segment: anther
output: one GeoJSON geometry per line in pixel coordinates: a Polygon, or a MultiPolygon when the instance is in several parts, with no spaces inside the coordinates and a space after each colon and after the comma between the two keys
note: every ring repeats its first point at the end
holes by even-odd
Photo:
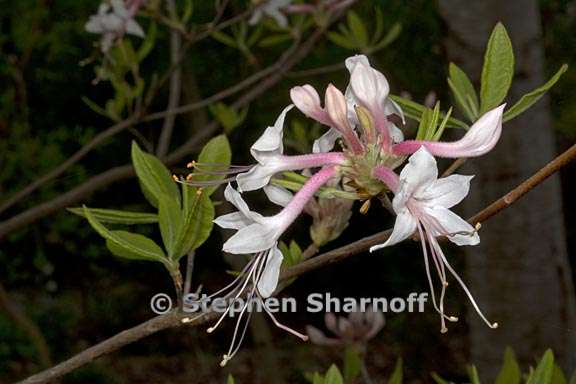
{"type": "Polygon", "coordinates": [[[184,318],[181,321],[181,323],[185,324],[191,322],[192,320],[192,318],[188,317],[184,318]]]}
{"type": "Polygon", "coordinates": [[[452,316],[448,317],[448,320],[452,322],[456,322],[460,319],[459,318],[455,316],[452,316]]]}
{"type": "Polygon", "coordinates": [[[359,210],[361,214],[366,214],[370,208],[371,204],[371,200],[366,200],[362,205],[359,210]]]}
{"type": "Polygon", "coordinates": [[[180,181],[177,175],[173,174],[172,177],[173,180],[177,182],[180,181]]]}
{"type": "Polygon", "coordinates": [[[195,161],[193,161],[189,162],[186,166],[188,168],[192,168],[194,167],[196,163],[195,161]]]}
{"type": "Polygon", "coordinates": [[[439,331],[443,334],[447,333],[448,331],[449,330],[445,327],[442,327],[441,331],[439,331]]]}
{"type": "Polygon", "coordinates": [[[193,174],[191,173],[186,176],[186,181],[191,181],[193,177],[193,174]]]}

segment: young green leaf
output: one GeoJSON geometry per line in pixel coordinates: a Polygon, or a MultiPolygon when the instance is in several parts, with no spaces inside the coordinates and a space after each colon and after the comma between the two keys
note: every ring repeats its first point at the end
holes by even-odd
{"type": "Polygon", "coordinates": [[[180,194],[177,186],[172,178],[168,169],[164,166],[160,160],[153,156],[142,151],[136,142],[132,142],[132,161],[137,175],[145,195],[153,206],[158,207],[158,202],[161,195],[165,195],[179,202],[180,202],[180,194]]]}
{"type": "Polygon", "coordinates": [[[444,379],[437,374],[438,373],[432,372],[431,375],[432,379],[438,384],[453,384],[453,383],[444,379]]]}
{"type": "Polygon", "coordinates": [[[450,62],[449,71],[448,83],[452,91],[455,100],[461,110],[471,122],[474,122],[478,117],[479,104],[477,95],[473,85],[465,72],[460,69],[456,64],[450,62]]]}
{"type": "Polygon", "coordinates": [[[476,367],[474,365],[470,365],[469,367],[468,365],[468,374],[471,381],[471,384],[481,384],[476,367]]]}
{"type": "Polygon", "coordinates": [[[388,381],[388,384],[402,384],[403,380],[403,362],[402,358],[398,358],[393,372],[388,381]]]}
{"type": "Polygon", "coordinates": [[[526,384],[551,384],[552,377],[554,368],[554,358],[553,354],[551,350],[547,350],[544,354],[541,360],[535,370],[533,374],[529,378],[526,384]]]}
{"type": "Polygon", "coordinates": [[[230,373],[227,378],[227,384],[235,384],[235,380],[233,376],[230,373]]]}
{"type": "MultiPolygon", "coordinates": [[[[199,155],[198,162],[200,163],[200,167],[206,167],[206,170],[211,171],[222,171],[228,169],[231,159],[231,151],[229,141],[225,135],[219,135],[210,140],[204,147],[199,155]]],[[[193,176],[193,181],[213,181],[222,180],[226,175],[216,175],[204,174],[200,171],[193,176]]],[[[217,184],[216,186],[204,188],[204,194],[209,196],[218,188],[217,184]]]]}
{"type": "Polygon", "coordinates": [[[504,354],[504,358],[503,365],[496,379],[495,384],[520,384],[521,380],[521,373],[520,368],[518,364],[513,350],[509,347],[506,347],[504,354]]]}
{"type": "Polygon", "coordinates": [[[358,14],[353,11],[347,11],[347,19],[348,25],[353,37],[357,42],[359,47],[366,47],[368,43],[368,35],[367,30],[362,20],[358,14]]]}
{"type": "MultiPolygon", "coordinates": [[[[424,112],[427,108],[425,106],[410,100],[394,95],[390,95],[390,98],[402,107],[402,109],[405,115],[413,120],[420,121],[424,112]]],[[[453,117],[450,117],[447,123],[447,127],[454,128],[461,128],[467,130],[469,129],[469,126],[465,123],[453,117]]],[[[440,115],[443,119],[446,114],[442,112],[440,115]]]]}
{"type": "Polygon", "coordinates": [[[181,228],[176,237],[173,250],[171,257],[173,259],[178,259],[193,250],[199,247],[208,237],[212,229],[214,216],[214,207],[208,195],[200,189],[192,188],[183,184],[183,197],[184,201],[182,223],[181,228]]]}
{"type": "Polygon", "coordinates": [[[505,28],[502,23],[498,23],[493,30],[488,42],[484,57],[484,61],[481,78],[481,114],[482,114],[498,106],[505,98],[511,85],[514,73],[514,56],[512,44],[505,28]]]}
{"type": "Polygon", "coordinates": [[[576,384],[576,371],[574,371],[570,379],[569,384],[576,384]]]}
{"type": "Polygon", "coordinates": [[[564,373],[560,367],[556,364],[555,363],[550,384],[568,384],[566,377],[564,373]]]}
{"type": "Polygon", "coordinates": [[[159,202],[159,215],[158,213],[160,231],[164,245],[170,258],[172,258],[175,244],[178,233],[182,230],[182,213],[179,203],[165,196],[161,196],[159,202]]]}
{"type": "Polygon", "coordinates": [[[361,367],[362,363],[361,359],[357,352],[352,347],[348,347],[345,351],[343,373],[344,383],[352,383],[357,378],[361,371],[361,367]]]}
{"type": "Polygon", "coordinates": [[[90,224],[102,237],[106,239],[106,243],[109,249],[114,255],[130,259],[137,259],[165,262],[165,255],[161,248],[152,240],[142,235],[132,233],[124,231],[110,231],[95,218],[85,206],[84,209],[84,214],[90,224]]]}
{"type": "Polygon", "coordinates": [[[355,44],[349,38],[349,37],[339,33],[335,32],[328,32],[327,35],[328,39],[334,43],[335,44],[342,47],[343,48],[351,50],[355,49],[355,44]]]}
{"type": "Polygon", "coordinates": [[[140,63],[145,57],[147,57],[154,47],[155,42],[157,33],[157,23],[151,23],[149,29],[146,34],[145,38],[142,44],[139,48],[137,54],[137,58],[140,63]]]}
{"type": "Polygon", "coordinates": [[[329,369],[326,374],[324,380],[324,384],[343,384],[343,378],[337,366],[333,364],[329,369]]]}
{"type": "Polygon", "coordinates": [[[551,87],[555,85],[560,78],[568,69],[568,65],[564,64],[561,67],[548,82],[541,86],[522,96],[521,99],[505,112],[503,116],[503,122],[508,121],[521,114],[522,113],[538,101],[551,87]]]}
{"type": "MultiPolygon", "coordinates": [[[[95,208],[85,208],[90,211],[94,218],[96,218],[100,223],[120,224],[129,225],[154,223],[158,222],[158,215],[151,213],[145,213],[116,210],[95,208]]],[[[82,217],[86,217],[84,214],[84,208],[67,208],[68,211],[82,217]]]]}

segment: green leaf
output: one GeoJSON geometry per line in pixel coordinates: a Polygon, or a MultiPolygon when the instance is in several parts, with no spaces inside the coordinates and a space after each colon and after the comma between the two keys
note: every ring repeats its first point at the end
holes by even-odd
{"type": "Polygon", "coordinates": [[[476,367],[474,365],[470,365],[469,367],[468,365],[468,374],[471,381],[471,384],[481,384],[476,367]]]}
{"type": "MultiPolygon", "coordinates": [[[[158,217],[156,214],[148,213],[133,212],[117,210],[94,208],[85,208],[88,209],[95,219],[102,223],[121,224],[129,225],[154,223],[158,222],[158,217]]],[[[67,208],[68,211],[82,217],[86,217],[84,214],[84,208],[67,208]]]]}
{"type": "Polygon", "coordinates": [[[521,380],[521,373],[520,368],[518,364],[513,350],[509,347],[506,347],[504,354],[504,358],[503,365],[497,377],[496,376],[495,384],[520,384],[521,380]]]}
{"type": "Polygon", "coordinates": [[[315,384],[324,384],[325,382],[324,378],[320,373],[316,372],[315,372],[312,378],[312,383],[315,384]]]}
{"type": "Polygon", "coordinates": [[[353,36],[357,41],[359,46],[365,47],[368,43],[368,35],[367,30],[362,20],[358,15],[358,14],[353,11],[347,11],[347,20],[349,28],[353,36]]]}
{"type": "Polygon", "coordinates": [[[561,368],[556,364],[554,366],[552,377],[550,384],[568,384],[567,381],[566,377],[563,372],[561,368]]]}
{"type": "Polygon", "coordinates": [[[482,114],[498,106],[505,98],[511,85],[514,73],[514,55],[511,41],[502,23],[498,23],[493,30],[487,45],[481,79],[481,114],[482,114]]]}
{"type": "Polygon", "coordinates": [[[283,43],[292,39],[292,36],[289,34],[278,34],[276,35],[271,35],[266,37],[259,41],[258,46],[263,47],[271,47],[283,43]]]}
{"type": "Polygon", "coordinates": [[[547,350],[544,354],[540,362],[536,368],[533,374],[529,378],[526,384],[549,384],[551,383],[554,367],[554,358],[553,354],[551,350],[547,350]]]}
{"type": "Polygon", "coordinates": [[[551,87],[555,85],[560,78],[568,69],[568,65],[564,64],[561,67],[548,82],[541,86],[522,96],[521,99],[505,112],[503,117],[503,121],[508,121],[521,114],[522,113],[538,101],[551,87]]]}
{"type": "Polygon", "coordinates": [[[165,196],[161,196],[159,203],[159,214],[158,214],[160,230],[164,245],[170,258],[172,258],[175,244],[178,234],[182,229],[182,213],[179,203],[165,196]]]}
{"type": "MultiPolygon", "coordinates": [[[[229,168],[231,159],[231,151],[229,141],[225,135],[219,135],[210,140],[204,147],[201,152],[198,159],[199,165],[205,164],[206,169],[210,171],[222,171],[229,168]]],[[[201,172],[197,172],[193,177],[193,181],[208,181],[221,180],[226,177],[224,174],[220,175],[213,175],[201,174],[201,172]]],[[[218,185],[204,188],[204,194],[210,196],[218,187],[218,185]]]]}
{"type": "Polygon", "coordinates": [[[177,233],[173,252],[171,256],[172,259],[178,259],[193,250],[199,247],[208,237],[212,229],[214,216],[214,207],[208,195],[200,189],[198,189],[183,185],[183,197],[184,203],[181,230],[177,233]]]}
{"type": "Polygon", "coordinates": [[[130,259],[137,259],[165,262],[165,255],[161,248],[152,240],[142,235],[123,231],[110,231],[95,218],[85,206],[84,208],[84,214],[90,224],[102,237],[106,239],[106,243],[109,249],[114,255],[130,259]]]}
{"type": "Polygon", "coordinates": [[[235,384],[235,380],[233,376],[230,373],[227,378],[227,384],[235,384]]]}
{"type": "Polygon", "coordinates": [[[569,382],[569,384],[576,384],[576,371],[574,371],[569,382]]]}
{"type": "Polygon", "coordinates": [[[436,383],[439,384],[454,384],[451,382],[446,380],[441,377],[436,373],[432,371],[431,376],[436,383]]]}
{"type": "Polygon", "coordinates": [[[478,117],[479,103],[477,95],[473,85],[465,72],[460,69],[456,64],[450,62],[449,69],[449,75],[448,82],[458,106],[461,110],[471,122],[476,121],[478,117]]]}
{"type": "Polygon", "coordinates": [[[157,31],[157,27],[156,23],[151,23],[150,27],[148,31],[145,36],[145,38],[138,50],[137,55],[138,62],[140,62],[147,57],[154,47],[156,39],[157,31]]]}
{"type": "Polygon", "coordinates": [[[402,358],[398,358],[393,372],[388,381],[388,384],[402,384],[403,380],[403,363],[402,358]]]}
{"type": "MultiPolygon", "coordinates": [[[[419,121],[421,120],[422,115],[426,109],[426,107],[420,104],[404,98],[394,95],[390,95],[390,98],[401,106],[403,111],[406,116],[414,120],[419,121]]],[[[469,129],[469,126],[465,123],[453,117],[450,117],[447,123],[447,127],[454,128],[461,128],[467,130],[469,129]]],[[[439,115],[443,118],[447,115],[443,112],[439,115]]]]}
{"type": "Polygon", "coordinates": [[[180,194],[178,188],[171,175],[168,169],[164,166],[160,160],[153,156],[142,151],[139,147],[137,143],[132,141],[132,161],[137,175],[142,187],[144,193],[154,207],[158,207],[158,202],[161,195],[165,195],[179,202],[180,200],[180,194]]]}
{"type": "Polygon", "coordinates": [[[361,371],[362,360],[356,351],[352,347],[348,347],[345,351],[344,364],[343,370],[344,382],[347,383],[351,383],[357,378],[361,371]]]}
{"type": "Polygon", "coordinates": [[[328,39],[333,42],[333,43],[346,49],[351,50],[355,49],[355,44],[346,36],[342,34],[340,34],[336,32],[328,32],[327,35],[328,39]]]}
{"type": "Polygon", "coordinates": [[[374,46],[371,50],[372,52],[376,52],[386,47],[396,40],[400,34],[402,30],[402,25],[399,23],[395,23],[388,31],[388,32],[380,42],[374,46]]]}
{"type": "Polygon", "coordinates": [[[326,374],[324,380],[324,384],[343,384],[343,378],[337,366],[333,364],[329,369],[326,374]]]}
{"type": "Polygon", "coordinates": [[[237,48],[237,43],[233,38],[228,35],[224,33],[219,31],[216,31],[212,33],[212,37],[216,40],[232,48],[237,48]]]}

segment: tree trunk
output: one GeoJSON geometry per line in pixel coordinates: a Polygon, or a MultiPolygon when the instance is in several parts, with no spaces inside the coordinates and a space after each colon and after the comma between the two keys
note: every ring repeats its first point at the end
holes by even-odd
{"type": "MultiPolygon", "coordinates": [[[[487,223],[481,230],[481,245],[467,248],[467,280],[474,295],[491,320],[501,324],[497,330],[489,329],[471,309],[467,316],[470,329],[470,351],[471,359],[485,379],[494,377],[500,365],[505,345],[513,346],[523,366],[530,364],[549,347],[553,349],[561,365],[574,370],[576,347],[576,330],[573,286],[567,254],[560,183],[555,175],[513,206],[487,223]]],[[[439,0],[440,11],[449,28],[447,47],[450,60],[461,66],[475,79],[479,79],[486,42],[493,27],[501,20],[510,34],[516,57],[516,77],[507,102],[513,103],[524,93],[545,82],[540,19],[537,0],[439,0]]],[[[465,208],[471,213],[504,194],[555,156],[555,143],[548,101],[545,97],[528,112],[506,124],[502,138],[494,151],[480,159],[471,161],[464,173],[477,174],[472,191],[465,208]]]]}

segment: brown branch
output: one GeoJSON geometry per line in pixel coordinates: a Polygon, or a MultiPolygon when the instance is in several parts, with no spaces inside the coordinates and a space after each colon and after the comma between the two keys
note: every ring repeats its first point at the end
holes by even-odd
{"type": "MultiPolygon", "coordinates": [[[[171,64],[177,66],[170,76],[169,97],[167,109],[170,110],[176,108],[180,102],[182,69],[179,64],[181,43],[181,37],[177,31],[171,31],[170,38],[170,54],[171,64]]],[[[166,154],[168,152],[176,117],[174,114],[168,114],[165,118],[162,130],[160,135],[159,142],[156,154],[159,158],[163,158],[166,154]]],[[[176,20],[178,17],[175,1],[173,0],[167,0],[166,4],[170,16],[172,20],[176,20]]]]}
{"type": "Polygon", "coordinates": [[[509,206],[560,169],[576,158],[576,144],[572,146],[518,186],[508,193],[472,217],[469,221],[473,224],[483,222],[509,206]]]}
{"type": "MultiPolygon", "coordinates": [[[[159,316],[137,326],[124,331],[90,348],[50,369],[32,376],[20,383],[22,384],[43,383],[61,377],[67,373],[83,365],[88,363],[105,354],[110,353],[130,343],[162,330],[179,326],[186,323],[194,326],[203,324],[218,315],[212,312],[207,313],[202,317],[191,322],[183,321],[184,318],[189,319],[186,314],[172,312],[165,315],[159,316]]],[[[499,199],[477,214],[468,221],[474,223],[483,222],[509,206],[568,163],[576,157],[576,145],[574,145],[503,197],[499,199]]],[[[317,269],[336,263],[367,250],[372,246],[386,241],[392,231],[388,229],[305,261],[281,272],[280,280],[284,280],[296,277],[317,269]]]]}

